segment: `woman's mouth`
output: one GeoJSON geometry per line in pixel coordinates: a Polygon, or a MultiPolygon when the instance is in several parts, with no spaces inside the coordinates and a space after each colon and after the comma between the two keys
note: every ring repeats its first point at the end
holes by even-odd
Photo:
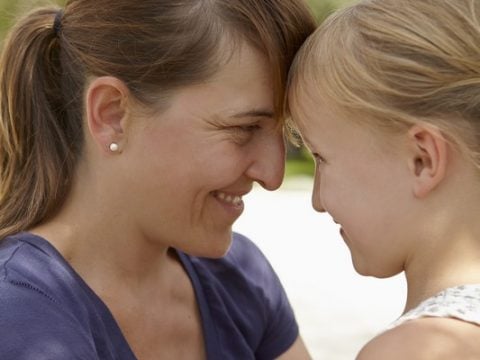
{"type": "Polygon", "coordinates": [[[230,224],[232,223],[240,216],[244,209],[244,203],[242,198],[243,194],[236,193],[229,193],[221,191],[214,191],[212,194],[214,198],[218,201],[223,214],[227,216],[228,222],[230,224]]]}
{"type": "Polygon", "coordinates": [[[216,191],[214,194],[215,197],[224,203],[236,206],[239,206],[243,204],[242,196],[224,193],[225,192],[216,191]]]}

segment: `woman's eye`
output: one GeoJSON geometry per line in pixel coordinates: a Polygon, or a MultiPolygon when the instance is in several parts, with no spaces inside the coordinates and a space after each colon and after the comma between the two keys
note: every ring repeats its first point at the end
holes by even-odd
{"type": "Polygon", "coordinates": [[[230,131],[235,141],[242,144],[247,142],[255,133],[256,132],[262,128],[259,124],[251,124],[249,125],[245,125],[233,126],[229,128],[230,131]]]}
{"type": "Polygon", "coordinates": [[[261,128],[260,125],[256,124],[249,124],[251,125],[238,126],[239,129],[245,132],[251,133],[249,132],[255,132],[255,131],[260,129],[261,128]]]}

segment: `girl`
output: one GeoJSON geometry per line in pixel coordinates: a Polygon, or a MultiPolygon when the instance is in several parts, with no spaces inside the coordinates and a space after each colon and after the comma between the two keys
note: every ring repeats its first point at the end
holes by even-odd
{"type": "Polygon", "coordinates": [[[390,359],[480,359],[480,223],[477,218],[480,211],[480,0],[364,0],[335,13],[309,39],[298,54],[291,71],[288,106],[294,124],[317,162],[312,203],[317,212],[327,211],[340,227],[340,232],[351,253],[353,264],[359,274],[382,278],[405,272],[409,291],[404,314],[387,330],[368,343],[357,356],[359,360],[390,359]]]}

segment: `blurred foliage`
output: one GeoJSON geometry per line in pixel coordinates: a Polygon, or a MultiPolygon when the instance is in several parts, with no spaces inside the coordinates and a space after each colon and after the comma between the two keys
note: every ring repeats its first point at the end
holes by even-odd
{"type": "MultiPolygon", "coordinates": [[[[51,5],[64,5],[65,0],[0,0],[0,41],[2,41],[9,27],[14,23],[18,16],[25,13],[38,6],[51,5]]],[[[298,174],[305,175],[312,175],[314,168],[313,162],[311,157],[303,147],[297,148],[289,145],[288,150],[286,175],[290,176],[298,174]]],[[[307,0],[319,22],[323,21],[327,16],[337,8],[353,0],[307,0]]]]}
{"type": "Polygon", "coordinates": [[[52,5],[58,5],[62,6],[65,2],[64,0],[0,0],[0,38],[3,40],[4,37],[9,28],[15,21],[19,16],[26,13],[34,8],[39,6],[52,5]]]}
{"type": "Polygon", "coordinates": [[[307,1],[312,9],[318,21],[320,22],[323,20],[339,6],[340,6],[341,2],[340,1],[332,0],[307,0],[307,1]]]}
{"type": "Polygon", "coordinates": [[[305,147],[294,148],[292,146],[288,149],[288,153],[287,160],[285,170],[285,176],[290,177],[299,175],[302,176],[314,176],[315,166],[313,158],[305,147]]]}

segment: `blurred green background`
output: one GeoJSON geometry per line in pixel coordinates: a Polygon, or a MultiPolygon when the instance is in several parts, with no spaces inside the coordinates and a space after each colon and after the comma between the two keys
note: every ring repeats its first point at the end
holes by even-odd
{"type": "MultiPolygon", "coordinates": [[[[66,0],[0,0],[0,42],[11,25],[19,15],[28,11],[37,6],[49,4],[54,4],[63,5],[66,0]]],[[[289,144],[288,149],[286,172],[286,176],[289,177],[300,175],[312,176],[314,172],[314,165],[311,157],[306,149],[302,147],[298,148],[289,144]]],[[[311,7],[317,19],[320,22],[333,11],[337,8],[353,0],[305,0],[311,7]]]]}

